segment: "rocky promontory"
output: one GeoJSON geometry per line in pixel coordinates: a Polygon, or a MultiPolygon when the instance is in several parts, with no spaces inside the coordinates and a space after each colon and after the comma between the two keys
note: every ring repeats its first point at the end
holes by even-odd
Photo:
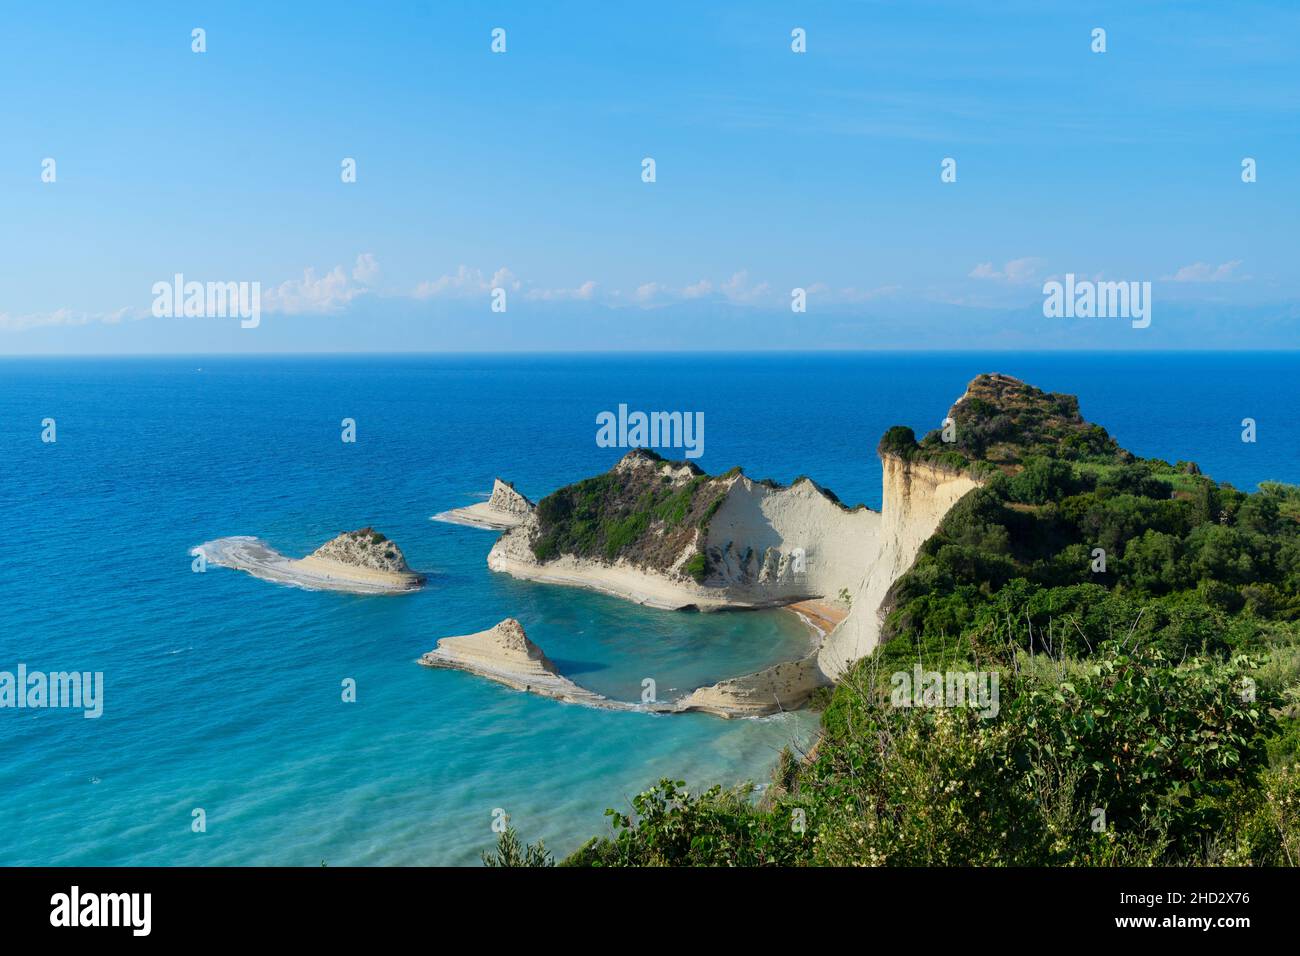
{"type": "Polygon", "coordinates": [[[955,502],[979,484],[978,477],[917,456],[911,460],[882,447],[883,509],[844,506],[835,495],[806,477],[785,486],[768,480],[754,481],[737,469],[712,477],[690,463],[667,461],[648,449],[631,450],[608,473],[567,486],[540,501],[532,515],[503,535],[488,555],[489,568],[529,580],[585,587],[655,607],[707,611],[785,606],[812,598],[841,606],[849,615],[828,638],[818,659],[823,678],[832,680],[852,661],[870,652],[879,640],[882,604],[890,585],[910,567],[920,548],[955,502]]]}
{"type": "Polygon", "coordinates": [[[586,587],[657,608],[705,610],[774,607],[812,597],[835,596],[854,583],[852,569],[857,555],[867,546],[873,514],[864,508],[847,509],[831,494],[806,477],[786,487],[770,481],[752,481],[737,468],[718,476],[707,475],[691,462],[672,462],[647,449],[632,449],[609,472],[565,487],[542,499],[529,517],[501,537],[488,556],[489,568],[529,580],[586,587]]]}
{"type": "Polygon", "coordinates": [[[889,429],[879,447],[883,487],[881,511],[846,506],[831,492],[804,476],[787,485],[749,478],[739,468],[709,476],[691,462],[672,462],[647,449],[632,449],[608,472],[564,487],[542,499],[526,518],[504,533],[488,556],[489,568],[532,581],[586,587],[658,608],[712,610],[776,607],[813,599],[841,606],[847,615],[825,640],[816,659],[822,680],[832,680],[879,643],[889,587],[912,565],[920,549],[954,504],[981,483],[984,474],[1009,458],[1016,433],[1041,434],[1042,441],[1102,442],[1106,439],[1080,418],[1070,397],[1046,394],[1006,376],[993,374],[975,378],[949,413],[957,423],[957,443],[937,430],[917,444],[910,428],[889,429]]]}
{"type": "MultiPolygon", "coordinates": [[[[918,442],[910,426],[889,428],[877,447],[882,469],[882,510],[846,506],[832,493],[805,476],[786,484],[749,478],[738,468],[711,476],[691,462],[673,462],[644,447],[630,450],[607,472],[566,486],[524,508],[498,486],[473,523],[506,529],[487,556],[490,569],[524,579],[597,590],[654,607],[705,611],[790,606],[834,608],[811,655],[697,690],[674,704],[650,706],[665,711],[701,710],[726,716],[755,716],[801,705],[817,687],[833,682],[881,643],[893,585],[913,566],[921,549],[958,501],[999,474],[1013,475],[1045,450],[1092,461],[1123,462],[1127,455],[1102,428],[1082,419],[1075,397],[1043,391],[1009,376],[993,372],[975,377],[938,427],[918,442]],[[509,521],[490,526],[481,519],[484,513],[509,514],[509,521]]],[[[634,707],[601,699],[597,706],[634,707]]]]}

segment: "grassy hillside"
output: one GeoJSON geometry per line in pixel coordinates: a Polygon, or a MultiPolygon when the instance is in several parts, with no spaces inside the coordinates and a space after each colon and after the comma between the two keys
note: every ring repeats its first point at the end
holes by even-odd
{"type": "MultiPolygon", "coordinates": [[[[537,504],[538,529],[531,546],[538,560],[544,562],[563,554],[611,561],[622,558],[640,566],[667,569],[687,547],[692,547],[726,493],[726,482],[710,478],[692,464],[668,462],[653,451],[638,448],[608,472],[561,488],[537,504]],[[690,476],[683,480],[676,477],[684,468],[690,476]]],[[[698,553],[685,568],[699,580],[705,573],[704,554],[698,553]]]]}

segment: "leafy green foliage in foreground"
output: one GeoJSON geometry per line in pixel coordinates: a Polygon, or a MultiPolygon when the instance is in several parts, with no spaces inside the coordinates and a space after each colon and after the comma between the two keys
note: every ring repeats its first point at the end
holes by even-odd
{"type": "Polygon", "coordinates": [[[497,846],[492,853],[482,852],[481,857],[484,866],[495,868],[534,867],[554,867],[554,859],[541,840],[536,844],[522,844],[514,828],[509,826],[498,838],[497,846]]]}
{"type": "Polygon", "coordinates": [[[794,770],[787,785],[756,805],[746,790],[686,793],[681,782],[668,780],[634,799],[632,815],[611,811],[613,835],[591,841],[566,861],[566,865],[1083,865],[1185,863],[1287,864],[1300,852],[1300,774],[1292,765],[1269,769],[1266,741],[1277,725],[1272,699],[1243,700],[1243,681],[1257,663],[1241,655],[1225,661],[1194,659],[1175,666],[1152,647],[1127,648],[1110,642],[1085,665],[1032,667],[1021,653],[1002,674],[1000,714],[989,719],[968,708],[899,708],[889,705],[887,682],[877,682],[874,661],[863,661],[838,688],[824,719],[826,733],[809,761],[794,770]]]}

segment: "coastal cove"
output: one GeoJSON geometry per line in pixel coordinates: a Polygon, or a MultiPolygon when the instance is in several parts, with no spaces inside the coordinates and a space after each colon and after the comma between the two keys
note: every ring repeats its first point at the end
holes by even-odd
{"type": "Polygon", "coordinates": [[[499,475],[532,500],[613,466],[622,452],[593,442],[594,414],[615,407],[701,411],[709,421],[707,472],[743,465],[746,475],[787,483],[806,474],[846,503],[882,508],[878,439],[891,424],[931,429],[974,374],[995,369],[1079,398],[1083,412],[1137,453],[1195,460],[1206,472],[1247,490],[1263,479],[1300,480],[1277,417],[1300,405],[1293,355],[895,355],[824,356],[498,356],[0,361],[0,439],[5,451],[5,513],[39,545],[0,564],[6,603],[0,637],[0,667],[104,673],[105,710],[97,721],[58,711],[0,713],[1,784],[14,797],[0,809],[0,827],[19,835],[0,849],[0,864],[473,864],[493,842],[492,811],[502,807],[522,831],[564,854],[604,826],[602,814],[669,774],[694,786],[765,779],[783,746],[805,747],[818,717],[808,712],[729,722],[704,714],[659,715],[571,706],[416,662],[443,637],[474,634],[513,616],[567,678],[598,695],[635,702],[649,676],[665,698],[806,654],[810,628],[790,609],[698,614],[649,608],[593,591],[517,579],[487,566],[497,533],[428,519],[481,503],[499,475]],[[283,555],[309,555],[344,529],[381,528],[426,578],[422,589],[394,598],[278,586],[224,569],[192,572],[190,548],[231,535],[255,535],[283,555]],[[58,444],[41,445],[37,425],[47,415],[59,420],[58,444]],[[1241,443],[1241,418],[1259,420],[1259,443],[1241,443]],[[338,422],[356,419],[358,443],[339,442],[338,422]],[[204,808],[208,832],[190,832],[191,811],[204,808]],[[357,702],[343,703],[339,689],[354,679],[357,702]]]}

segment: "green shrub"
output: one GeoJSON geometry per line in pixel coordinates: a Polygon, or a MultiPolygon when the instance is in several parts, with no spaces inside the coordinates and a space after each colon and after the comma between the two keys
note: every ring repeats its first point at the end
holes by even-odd
{"type": "Polygon", "coordinates": [[[497,846],[492,853],[485,852],[479,855],[485,867],[553,867],[555,864],[553,856],[545,847],[544,842],[540,841],[536,844],[521,844],[514,827],[508,827],[498,838],[497,846]]]}
{"type": "Polygon", "coordinates": [[[912,459],[918,449],[913,429],[902,425],[889,428],[882,437],[878,445],[878,453],[883,456],[890,455],[906,460],[912,459]]]}
{"type": "Polygon", "coordinates": [[[781,814],[758,810],[751,801],[752,789],[724,790],[717,785],[696,796],[684,789],[684,782],[664,778],[657,786],[633,797],[633,814],[626,815],[612,809],[605,811],[613,830],[612,837],[592,839],[563,863],[567,866],[725,866],[790,865],[800,862],[805,837],[794,830],[781,814]]]}
{"type": "Polygon", "coordinates": [[[1149,865],[1180,862],[1219,862],[1225,852],[1217,841],[1232,833],[1252,861],[1279,862],[1295,851],[1299,808],[1298,773],[1269,772],[1265,742],[1274,725],[1269,699],[1244,701],[1240,683],[1256,663],[1241,656],[1222,661],[1199,657],[1175,666],[1156,649],[1109,642],[1088,662],[1025,670],[1010,657],[1000,661],[1000,713],[991,719],[967,707],[903,708],[890,706],[887,673],[875,657],[858,663],[836,688],[823,718],[824,734],[811,761],[793,768],[785,761],[776,792],[760,807],[746,790],[687,793],[680,781],[666,780],[634,799],[631,814],[609,810],[613,835],[591,841],[566,861],[567,865],[1149,865]]]}

